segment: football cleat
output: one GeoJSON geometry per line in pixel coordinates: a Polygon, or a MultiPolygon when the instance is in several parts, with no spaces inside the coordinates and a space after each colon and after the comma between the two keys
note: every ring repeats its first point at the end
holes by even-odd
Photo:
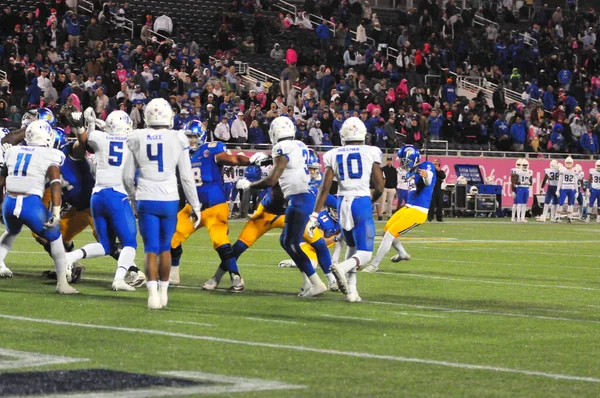
{"type": "Polygon", "coordinates": [[[368,265],[364,267],[361,271],[361,272],[370,273],[375,273],[379,271],[379,270],[378,266],[372,265],[373,264],[368,264],[368,265]]]}
{"type": "Polygon", "coordinates": [[[351,293],[346,296],[347,301],[350,302],[361,302],[362,300],[358,293],[351,293]]]}
{"type": "Polygon", "coordinates": [[[347,294],[348,292],[348,285],[345,273],[338,270],[338,264],[333,264],[330,269],[337,281],[339,289],[342,293],[347,294]]]}
{"type": "Polygon", "coordinates": [[[61,283],[59,282],[56,286],[56,292],[60,294],[70,295],[71,294],[79,294],[79,291],[74,288],[67,283],[61,283]]]}
{"type": "Polygon", "coordinates": [[[79,262],[75,262],[71,271],[71,283],[77,283],[81,280],[85,267],[80,264],[79,262]]]}
{"type": "Polygon", "coordinates": [[[329,287],[329,290],[335,292],[340,292],[339,287],[337,283],[337,281],[333,281],[328,283],[329,287]]]}
{"type": "Polygon", "coordinates": [[[165,288],[160,288],[159,286],[158,293],[159,297],[161,306],[164,308],[165,307],[167,307],[168,301],[168,286],[165,288]]]}
{"type": "Polygon", "coordinates": [[[160,296],[156,293],[149,296],[148,301],[148,309],[155,310],[163,309],[162,308],[160,296]]]}
{"type": "Polygon", "coordinates": [[[214,290],[218,287],[219,283],[217,280],[218,279],[214,276],[212,277],[202,285],[202,289],[205,290],[214,290]]]}
{"type": "Polygon", "coordinates": [[[132,286],[128,284],[123,280],[114,280],[112,284],[112,290],[115,291],[136,291],[135,287],[132,286]]]}
{"type": "Polygon", "coordinates": [[[13,276],[13,274],[11,270],[3,263],[1,264],[0,265],[0,278],[12,278],[13,276]]]}
{"type": "Polygon", "coordinates": [[[233,274],[231,278],[231,285],[229,289],[228,290],[229,292],[236,293],[241,292],[245,290],[245,286],[243,278],[241,278],[241,276],[233,274]]]}
{"type": "Polygon", "coordinates": [[[289,259],[285,260],[281,260],[283,261],[279,262],[278,267],[285,268],[292,268],[296,267],[296,265],[293,260],[289,259]]]}
{"type": "Polygon", "coordinates": [[[173,267],[172,265],[169,276],[169,281],[170,285],[179,285],[180,283],[179,267],[173,267]]]}
{"type": "Polygon", "coordinates": [[[315,285],[313,285],[300,296],[301,297],[314,297],[320,295],[324,293],[328,290],[327,286],[323,283],[319,281],[319,283],[315,285]]]}
{"type": "Polygon", "coordinates": [[[407,254],[405,255],[395,254],[391,259],[392,262],[396,263],[402,261],[407,261],[411,259],[411,256],[407,254]]]}
{"type": "Polygon", "coordinates": [[[71,283],[72,279],[73,269],[74,262],[69,259],[69,256],[67,256],[66,259],[66,269],[65,267],[66,272],[66,276],[67,282],[71,283]]]}
{"type": "Polygon", "coordinates": [[[136,267],[130,267],[129,270],[129,274],[126,279],[126,283],[133,287],[142,287],[146,282],[146,277],[144,273],[136,267]]]}

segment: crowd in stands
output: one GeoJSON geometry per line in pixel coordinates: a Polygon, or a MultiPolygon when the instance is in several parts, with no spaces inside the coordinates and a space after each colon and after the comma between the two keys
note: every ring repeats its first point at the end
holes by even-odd
{"type": "Polygon", "coordinates": [[[160,96],[170,101],[177,113],[176,128],[183,128],[188,121],[199,118],[204,121],[212,139],[238,143],[268,143],[268,126],[277,115],[288,115],[297,126],[297,139],[322,147],[340,144],[339,130],[346,117],[357,116],[366,121],[369,143],[384,148],[396,148],[406,142],[420,146],[431,140],[445,140],[455,145],[473,145],[483,149],[598,154],[600,130],[600,64],[599,15],[593,10],[567,10],[543,8],[533,12],[521,35],[504,31],[502,23],[514,17],[509,10],[459,8],[452,0],[440,4],[426,0],[415,2],[418,8],[397,13],[396,23],[384,25],[367,1],[309,0],[296,15],[285,14],[265,0],[233,0],[229,12],[218,14],[214,21],[214,39],[211,43],[195,42],[194,32],[179,32],[167,15],[133,15],[128,4],[109,1],[97,5],[93,15],[80,15],[72,3],[62,0],[40,1],[35,9],[23,10],[5,7],[0,18],[0,68],[9,74],[0,94],[0,119],[18,125],[25,110],[45,105],[59,115],[64,107],[92,107],[102,119],[114,108],[128,111],[139,128],[144,125],[142,108],[149,99],[160,96]],[[236,73],[235,61],[255,52],[281,66],[280,82],[251,82],[236,73]],[[474,92],[471,99],[461,95],[456,79],[466,77],[497,85],[490,100],[481,92],[474,92]],[[117,39],[125,18],[146,21],[134,40],[117,39]],[[295,37],[296,45],[266,47],[267,36],[295,37]],[[521,100],[513,103],[506,98],[504,87],[520,94],[521,100]],[[499,23],[499,30],[494,23],[474,24],[477,15],[499,23]],[[252,26],[247,26],[239,14],[254,14],[252,26]],[[387,54],[386,45],[400,50],[397,56],[387,54]],[[320,23],[312,23],[309,14],[317,15],[320,23]]]}

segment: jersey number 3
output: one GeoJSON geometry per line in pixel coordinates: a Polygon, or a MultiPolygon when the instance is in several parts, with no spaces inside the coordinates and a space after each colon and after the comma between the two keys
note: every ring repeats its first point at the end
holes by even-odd
{"type": "Polygon", "coordinates": [[[156,154],[154,154],[155,151],[153,147],[155,145],[151,144],[147,144],[147,156],[149,160],[153,161],[157,161],[158,165],[158,172],[163,172],[164,168],[163,163],[163,144],[161,143],[157,143],[156,146],[156,154]]]}
{"type": "Polygon", "coordinates": [[[363,173],[362,159],[359,153],[352,153],[347,156],[345,165],[343,159],[343,154],[339,154],[335,157],[338,164],[339,176],[340,180],[345,180],[347,174],[348,178],[353,179],[359,179],[362,177],[363,173]]]}

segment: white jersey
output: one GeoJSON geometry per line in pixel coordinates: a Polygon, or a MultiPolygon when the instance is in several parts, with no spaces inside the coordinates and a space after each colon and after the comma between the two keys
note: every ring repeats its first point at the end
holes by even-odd
{"type": "Polygon", "coordinates": [[[525,170],[517,169],[515,173],[518,177],[518,181],[517,186],[524,187],[529,187],[531,184],[532,171],[530,170],[525,170]]]}
{"type": "Polygon", "coordinates": [[[226,183],[233,183],[237,181],[237,179],[235,175],[235,170],[233,166],[227,166],[223,167],[223,182],[226,183]],[[229,174],[229,170],[233,171],[232,172],[231,175],[229,174]]]}
{"type": "Polygon", "coordinates": [[[550,168],[546,168],[548,169],[545,169],[545,174],[547,177],[548,186],[557,186],[559,181],[560,174],[559,170],[554,169],[550,168]]]}
{"type": "Polygon", "coordinates": [[[272,165],[268,165],[266,166],[262,166],[260,167],[261,171],[261,178],[265,178],[269,176],[272,170],[273,166],[272,165]]]}
{"type": "Polygon", "coordinates": [[[127,136],[114,136],[98,130],[96,130],[88,134],[88,145],[94,150],[94,157],[96,164],[96,181],[93,193],[98,192],[106,188],[111,188],[119,192],[126,194],[123,182],[123,168],[128,157],[131,156],[131,152],[126,144],[127,136]]]}
{"type": "Polygon", "coordinates": [[[152,129],[148,128],[133,131],[127,138],[126,142],[133,155],[127,160],[124,172],[124,181],[130,195],[132,190],[133,175],[135,174],[135,168],[140,169],[135,194],[136,200],[166,201],[175,201],[179,200],[176,171],[178,169],[182,186],[189,204],[194,208],[200,207],[194,178],[192,173],[189,152],[189,142],[183,131],[177,131],[166,129],[152,129]]]}
{"type": "Polygon", "coordinates": [[[286,167],[279,179],[279,183],[282,190],[283,194],[286,199],[293,195],[305,193],[309,193],[310,174],[307,166],[309,154],[307,146],[303,142],[295,140],[287,140],[276,143],[273,147],[272,154],[274,159],[280,156],[285,156],[288,160],[286,167]]]}
{"type": "Polygon", "coordinates": [[[578,185],[577,177],[578,179],[578,173],[573,169],[568,169],[563,167],[560,171],[560,176],[559,185],[560,189],[576,190],[578,185]]]}
{"type": "Polygon", "coordinates": [[[238,166],[234,167],[234,174],[233,181],[231,182],[236,182],[244,178],[245,170],[246,170],[246,166],[238,166]]]}
{"type": "Polygon", "coordinates": [[[331,150],[326,153],[323,158],[324,166],[332,169],[338,182],[338,195],[343,196],[351,196],[355,197],[370,196],[370,185],[372,168],[374,163],[381,164],[382,151],[377,147],[365,145],[347,145],[349,146],[338,147],[331,150]]]}
{"type": "Polygon", "coordinates": [[[29,195],[43,196],[47,179],[47,171],[50,166],[55,165],[59,167],[64,163],[65,155],[60,151],[56,149],[44,147],[22,146],[13,146],[6,151],[5,156],[5,163],[8,173],[6,180],[6,190],[11,193],[29,195]]]}
{"type": "Polygon", "coordinates": [[[409,188],[409,184],[406,175],[407,177],[407,170],[403,169],[402,167],[398,167],[397,170],[397,189],[406,190],[410,189],[409,188]]]}
{"type": "Polygon", "coordinates": [[[600,171],[594,168],[589,170],[589,174],[591,178],[591,189],[600,190],[600,171]]]}

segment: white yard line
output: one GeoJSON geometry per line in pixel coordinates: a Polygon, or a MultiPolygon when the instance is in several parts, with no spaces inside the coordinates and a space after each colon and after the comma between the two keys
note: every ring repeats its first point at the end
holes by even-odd
{"type": "Polygon", "coordinates": [[[379,271],[378,274],[391,275],[400,277],[417,278],[440,280],[469,283],[493,284],[496,285],[506,285],[532,287],[562,289],[572,290],[595,291],[600,291],[600,289],[596,288],[577,286],[554,285],[538,284],[534,284],[514,282],[490,281],[491,280],[477,279],[455,278],[427,275],[387,272],[383,271],[379,271]]]}
{"type": "Polygon", "coordinates": [[[230,339],[211,336],[194,335],[179,333],[173,333],[159,330],[124,327],[71,322],[0,314],[0,318],[17,321],[92,329],[124,332],[168,337],[192,340],[196,340],[239,345],[302,352],[309,352],[313,353],[373,360],[412,363],[462,369],[524,375],[558,380],[577,381],[592,383],[600,383],[600,378],[547,372],[485,365],[481,365],[431,359],[374,354],[370,353],[335,350],[296,345],[291,345],[230,339]]]}
{"type": "Polygon", "coordinates": [[[169,320],[163,321],[167,323],[182,324],[186,324],[200,326],[209,327],[213,327],[217,325],[204,323],[192,322],[185,321],[169,320]]]}
{"type": "Polygon", "coordinates": [[[283,324],[298,324],[298,322],[292,321],[279,320],[273,319],[269,319],[253,317],[243,317],[244,319],[262,322],[280,323],[283,324]]]}
{"type": "Polygon", "coordinates": [[[337,319],[350,320],[369,321],[375,321],[375,319],[369,318],[356,317],[348,316],[342,316],[326,314],[321,315],[324,317],[325,317],[337,319]]]}
{"type": "Polygon", "coordinates": [[[446,318],[445,316],[439,315],[431,315],[415,313],[403,312],[396,312],[393,314],[396,314],[406,316],[427,317],[425,318],[446,318]]]}

